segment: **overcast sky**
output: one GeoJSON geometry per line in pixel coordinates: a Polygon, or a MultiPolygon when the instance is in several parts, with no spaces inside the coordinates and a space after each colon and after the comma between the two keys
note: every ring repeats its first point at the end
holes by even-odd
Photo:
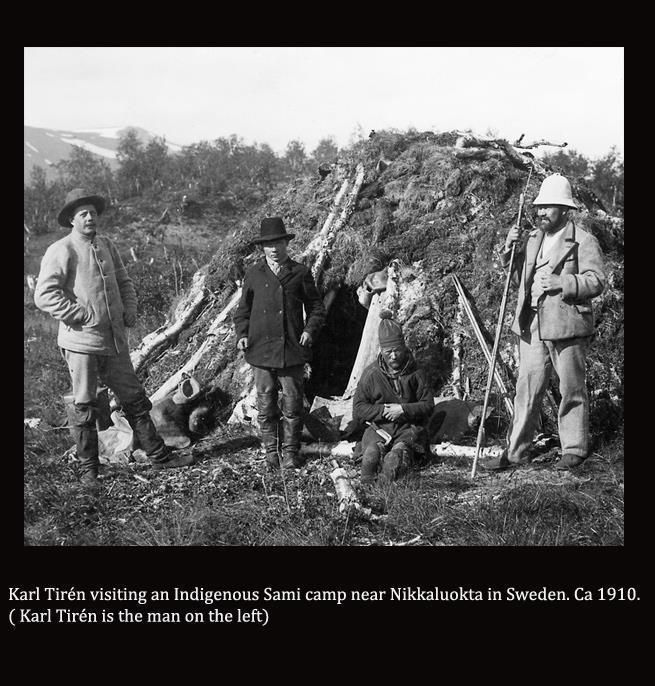
{"type": "Polygon", "coordinates": [[[525,142],[543,138],[563,143],[590,157],[600,157],[615,145],[624,153],[624,48],[488,48],[372,48],[152,48],[65,48],[27,47],[24,52],[24,123],[33,126],[73,130],[137,125],[182,145],[236,133],[248,143],[266,142],[281,153],[290,139],[303,140],[309,153],[321,138],[332,135],[340,146],[347,145],[359,126],[366,136],[371,129],[393,128],[444,131],[469,128],[482,135],[490,129],[512,141],[525,132],[525,142]]]}

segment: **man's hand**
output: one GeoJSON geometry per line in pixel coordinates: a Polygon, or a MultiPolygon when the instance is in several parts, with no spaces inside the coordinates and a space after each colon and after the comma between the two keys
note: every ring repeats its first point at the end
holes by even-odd
{"type": "Polygon", "coordinates": [[[509,231],[506,238],[505,246],[505,250],[510,251],[513,243],[518,242],[520,235],[520,229],[514,225],[509,231]]]}
{"type": "Polygon", "coordinates": [[[306,332],[303,332],[300,338],[300,345],[303,346],[311,347],[312,343],[312,338],[310,334],[306,332]]]}
{"type": "Polygon", "coordinates": [[[545,292],[556,292],[562,290],[562,279],[561,275],[556,275],[544,268],[537,272],[537,282],[539,287],[545,292]]]}
{"type": "Polygon", "coordinates": [[[248,347],[248,338],[246,337],[241,337],[237,342],[237,349],[242,351],[246,351],[248,347]]]}
{"type": "Polygon", "coordinates": [[[393,403],[391,404],[384,404],[383,413],[382,413],[384,418],[390,421],[396,421],[399,417],[403,415],[403,409],[401,404],[393,403]]]}

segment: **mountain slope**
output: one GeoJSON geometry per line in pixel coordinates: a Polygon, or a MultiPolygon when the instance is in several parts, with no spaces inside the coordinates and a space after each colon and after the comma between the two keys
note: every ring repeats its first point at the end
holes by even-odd
{"type": "MultiPolygon", "coordinates": [[[[113,169],[117,168],[116,151],[121,135],[130,128],[135,130],[145,145],[157,135],[138,127],[119,127],[99,129],[89,129],[74,131],[33,127],[24,125],[24,182],[29,180],[32,167],[38,165],[45,169],[49,180],[56,176],[54,165],[64,159],[68,158],[74,145],[81,147],[106,160],[113,169]]],[[[181,150],[181,146],[167,142],[168,147],[171,152],[177,152],[181,150]]]]}

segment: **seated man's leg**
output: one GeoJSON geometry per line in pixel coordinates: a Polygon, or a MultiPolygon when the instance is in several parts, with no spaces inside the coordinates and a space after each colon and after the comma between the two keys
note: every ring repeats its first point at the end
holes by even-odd
{"type": "Polygon", "coordinates": [[[177,467],[192,464],[193,460],[191,456],[173,456],[172,451],[164,442],[158,433],[150,415],[152,405],[141,383],[135,373],[127,350],[119,355],[103,359],[99,371],[101,380],[116,394],[128,421],[133,430],[135,438],[155,467],[177,467]]]}
{"type": "Polygon", "coordinates": [[[70,431],[76,443],[77,455],[81,468],[81,479],[83,483],[90,485],[96,482],[99,467],[98,438],[96,423],[97,415],[97,368],[96,357],[92,355],[63,350],[63,354],[69,369],[73,390],[73,402],[66,407],[70,431]]]}
{"type": "Polygon", "coordinates": [[[364,485],[370,485],[374,483],[379,469],[381,457],[384,452],[384,447],[377,432],[369,426],[364,433],[361,443],[362,447],[361,482],[364,485]]]}
{"type": "Polygon", "coordinates": [[[391,483],[404,475],[408,472],[411,465],[413,452],[410,446],[403,441],[396,441],[390,451],[384,456],[380,478],[380,483],[391,483]]]}
{"type": "Polygon", "coordinates": [[[266,460],[270,467],[279,467],[280,461],[278,450],[278,424],[279,414],[278,403],[277,376],[275,370],[253,366],[254,381],[257,393],[258,423],[259,423],[262,446],[265,450],[266,460]]]}

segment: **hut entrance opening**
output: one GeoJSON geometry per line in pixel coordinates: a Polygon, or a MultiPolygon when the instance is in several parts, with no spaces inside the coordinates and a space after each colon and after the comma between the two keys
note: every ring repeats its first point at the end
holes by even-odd
{"type": "Polygon", "coordinates": [[[342,287],[338,292],[328,312],[325,325],[313,347],[312,372],[311,378],[305,383],[305,391],[310,404],[316,396],[326,397],[342,395],[346,389],[358,351],[368,312],[358,301],[355,287],[342,287]]]}

